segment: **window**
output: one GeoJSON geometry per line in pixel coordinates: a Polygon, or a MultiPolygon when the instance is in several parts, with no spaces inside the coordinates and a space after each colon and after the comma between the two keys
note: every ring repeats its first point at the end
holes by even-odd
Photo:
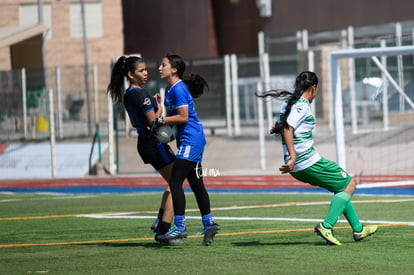
{"type": "MultiPolygon", "coordinates": [[[[85,19],[86,31],[87,37],[99,37],[103,36],[102,23],[102,8],[101,3],[84,3],[85,19]]],[[[71,37],[83,37],[82,24],[81,3],[73,3],[70,7],[71,32],[71,37]]]]}
{"type": "MultiPolygon", "coordinates": [[[[32,26],[38,24],[39,24],[38,15],[38,5],[32,4],[28,4],[30,5],[21,5],[19,8],[19,20],[20,26],[32,26]]],[[[43,25],[48,26],[49,30],[46,35],[46,38],[50,39],[52,36],[52,23],[51,19],[52,17],[50,4],[44,4],[43,7],[43,25]]]]}

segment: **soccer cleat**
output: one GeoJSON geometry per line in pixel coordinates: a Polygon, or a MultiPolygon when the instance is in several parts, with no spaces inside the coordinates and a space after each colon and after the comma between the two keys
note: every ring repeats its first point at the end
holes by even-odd
{"type": "Polygon", "coordinates": [[[162,235],[158,233],[156,233],[154,238],[156,242],[158,242],[162,244],[166,244],[169,243],[164,240],[159,238],[161,237],[159,236],[163,236],[162,235]]]}
{"type": "Polygon", "coordinates": [[[171,240],[187,238],[188,236],[188,234],[186,230],[180,230],[174,226],[170,228],[168,232],[162,235],[158,235],[157,237],[157,241],[164,243],[170,243],[171,240]]]}
{"type": "Polygon", "coordinates": [[[340,245],[341,245],[341,242],[335,238],[333,234],[333,230],[331,229],[325,228],[321,223],[316,226],[315,225],[314,232],[315,232],[324,239],[329,243],[327,244],[340,245]]]}
{"type": "Polygon", "coordinates": [[[170,239],[166,244],[170,245],[171,246],[181,246],[183,243],[182,239],[170,239]]]}
{"type": "Polygon", "coordinates": [[[182,245],[182,243],[183,243],[181,239],[170,239],[160,238],[160,236],[164,236],[160,234],[156,234],[154,238],[156,242],[157,242],[161,244],[176,246],[182,245]]]}
{"type": "Polygon", "coordinates": [[[378,230],[378,226],[376,225],[371,225],[369,226],[363,226],[363,228],[361,232],[353,232],[353,237],[355,241],[360,241],[369,236],[374,234],[378,230]]]}
{"type": "Polygon", "coordinates": [[[220,229],[219,225],[215,223],[213,223],[209,228],[205,230],[204,235],[204,237],[201,245],[205,246],[209,246],[213,241],[214,237],[218,232],[220,229]]]}
{"type": "Polygon", "coordinates": [[[151,226],[151,230],[154,232],[155,232],[157,231],[160,220],[157,218],[151,226]]]}

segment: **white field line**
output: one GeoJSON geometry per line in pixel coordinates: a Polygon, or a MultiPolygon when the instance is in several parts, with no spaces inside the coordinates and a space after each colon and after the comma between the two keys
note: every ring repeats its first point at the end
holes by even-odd
{"type": "Polygon", "coordinates": [[[409,186],[414,185],[414,181],[398,181],[394,182],[386,182],[368,183],[362,183],[357,185],[356,188],[360,189],[361,188],[369,188],[388,187],[405,186],[409,186]]]}
{"type": "MultiPolygon", "coordinates": [[[[7,199],[0,199],[0,203],[12,202],[23,201],[31,201],[50,200],[55,200],[74,199],[82,199],[94,197],[99,196],[97,195],[86,194],[84,195],[69,195],[65,194],[64,196],[58,196],[56,197],[52,196],[44,197],[36,198],[38,197],[32,198],[28,198],[30,197],[25,198],[7,199]]],[[[45,194],[47,193],[42,193],[44,195],[56,195],[56,193],[51,194],[51,193],[45,194]]],[[[16,193],[11,193],[9,194],[5,194],[7,195],[13,195],[16,193]]],[[[0,194],[4,194],[6,193],[2,192],[4,193],[0,192],[0,194]]],[[[41,194],[40,193],[36,193],[39,194],[41,194]]]]}
{"type": "MultiPolygon", "coordinates": [[[[293,206],[299,206],[320,205],[326,205],[330,204],[330,201],[319,201],[317,202],[292,202],[273,204],[261,205],[239,206],[222,207],[212,208],[212,210],[234,210],[260,208],[282,207],[293,206]]],[[[358,200],[352,201],[353,204],[364,203],[384,203],[405,202],[414,201],[414,199],[409,198],[407,199],[389,199],[367,200],[358,200]]],[[[197,209],[190,209],[186,211],[200,211],[197,209]]]]}
{"type": "MultiPolygon", "coordinates": [[[[326,205],[330,204],[330,201],[320,201],[316,202],[292,202],[272,204],[262,205],[254,205],[240,206],[218,207],[210,209],[214,211],[227,210],[236,210],[245,209],[264,208],[281,207],[294,206],[298,206],[321,205],[326,205]]],[[[414,198],[410,198],[406,199],[388,199],[368,200],[364,200],[352,201],[353,204],[358,203],[386,203],[403,202],[407,202],[414,201],[414,198]]],[[[157,211],[133,211],[129,212],[123,212],[122,214],[128,214],[157,213],[157,211]]],[[[198,212],[200,209],[186,209],[186,212],[198,212]]],[[[89,215],[85,214],[83,215],[78,215],[80,216],[89,215]]],[[[119,214],[117,213],[111,213],[114,214],[119,214]]]]}
{"type": "MultiPolygon", "coordinates": [[[[235,210],[246,209],[259,208],[276,207],[297,206],[318,205],[329,204],[329,201],[324,201],[322,202],[292,202],[276,204],[264,205],[237,206],[214,208],[211,210],[235,210]]],[[[320,222],[321,219],[290,218],[258,217],[225,217],[215,216],[214,219],[217,220],[230,220],[253,221],[285,221],[308,222],[320,222]]],[[[157,217],[153,216],[148,216],[132,215],[138,212],[125,212],[123,213],[95,214],[89,214],[79,215],[76,217],[83,217],[103,219],[153,219],[157,217]]],[[[353,201],[353,203],[390,203],[399,202],[414,201],[414,199],[382,199],[378,200],[369,200],[353,201]]],[[[383,224],[407,224],[414,227],[414,222],[389,221],[367,220],[361,220],[362,223],[383,224]]],[[[200,219],[200,216],[186,216],[187,219],[200,219]]],[[[338,222],[347,223],[347,220],[338,220],[338,222]]],[[[191,211],[200,211],[197,209],[191,209],[191,211]]]]}
{"type": "MultiPolygon", "coordinates": [[[[280,221],[303,222],[321,222],[321,219],[297,218],[285,218],[263,217],[227,217],[215,216],[214,220],[242,221],[280,221]]],[[[155,219],[157,216],[141,216],[137,215],[107,214],[89,214],[85,215],[80,215],[77,217],[83,217],[99,219],[155,219]]],[[[371,220],[361,220],[362,223],[371,224],[407,224],[414,227],[414,222],[393,221],[371,220]]],[[[198,216],[186,216],[186,219],[195,219],[199,220],[201,218],[198,216]]],[[[341,219],[337,221],[340,223],[348,223],[348,220],[341,219]]]]}

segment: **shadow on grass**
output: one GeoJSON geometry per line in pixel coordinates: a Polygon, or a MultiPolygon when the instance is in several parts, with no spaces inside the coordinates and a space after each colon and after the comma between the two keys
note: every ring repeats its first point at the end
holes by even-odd
{"type": "Polygon", "coordinates": [[[178,245],[171,245],[163,244],[155,242],[118,242],[120,243],[114,242],[110,242],[112,243],[106,242],[101,242],[103,243],[98,243],[80,244],[83,245],[91,245],[107,247],[140,247],[157,249],[161,249],[165,248],[169,249],[174,248],[178,248],[182,246],[178,245]]]}
{"type": "Polygon", "coordinates": [[[235,242],[231,243],[235,246],[245,247],[272,246],[283,246],[302,245],[309,245],[322,246],[326,246],[326,243],[322,242],[299,241],[273,242],[264,242],[256,241],[252,241],[250,242],[235,242]]]}

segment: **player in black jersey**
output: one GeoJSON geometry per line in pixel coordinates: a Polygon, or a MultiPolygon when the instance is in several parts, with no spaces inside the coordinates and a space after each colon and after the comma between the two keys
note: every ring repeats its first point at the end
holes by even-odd
{"type": "MultiPolygon", "coordinates": [[[[160,103],[162,97],[157,93],[154,97],[142,87],[147,81],[148,73],[145,61],[141,58],[136,56],[121,56],[117,61],[114,66],[111,73],[111,79],[107,89],[107,92],[115,103],[123,104],[129,116],[132,125],[136,128],[138,135],[137,146],[137,150],[144,163],[152,165],[161,175],[168,182],[170,180],[173,163],[175,159],[175,155],[169,145],[158,141],[150,133],[150,129],[152,124],[155,119],[161,116],[162,110],[160,103]],[[124,78],[128,78],[129,86],[124,93],[122,88],[124,84],[124,78]]],[[[156,233],[155,238],[158,242],[157,236],[165,234],[170,227],[174,214],[170,190],[168,184],[163,196],[157,219],[151,227],[156,233]]]]}

